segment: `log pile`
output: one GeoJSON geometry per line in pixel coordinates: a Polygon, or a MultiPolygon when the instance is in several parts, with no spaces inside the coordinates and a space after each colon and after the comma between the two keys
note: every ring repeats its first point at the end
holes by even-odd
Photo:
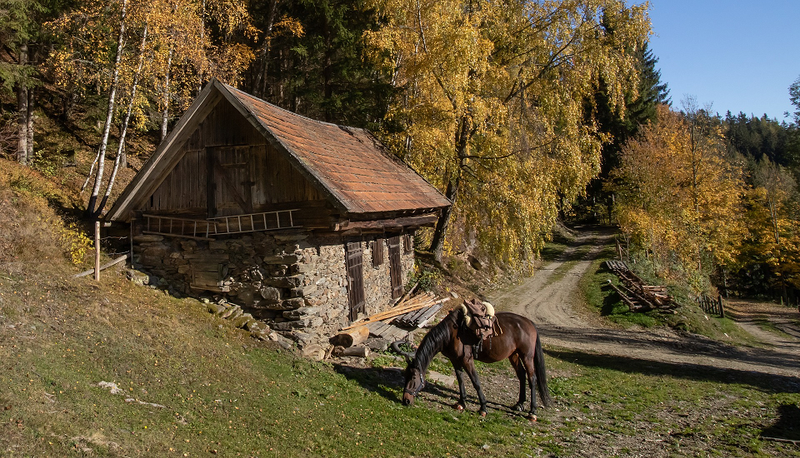
{"type": "Polygon", "coordinates": [[[614,260],[610,260],[605,262],[609,269],[617,275],[621,283],[619,287],[613,284],[609,281],[610,286],[614,288],[631,311],[649,311],[655,309],[670,309],[676,307],[665,286],[658,286],[646,285],[644,281],[630,270],[626,264],[622,261],[614,260]]]}

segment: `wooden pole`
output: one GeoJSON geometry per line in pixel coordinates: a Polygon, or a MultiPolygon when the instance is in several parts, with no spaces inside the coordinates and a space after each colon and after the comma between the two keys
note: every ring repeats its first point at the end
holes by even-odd
{"type": "Polygon", "coordinates": [[[94,277],[95,281],[100,281],[100,223],[99,219],[95,221],[95,235],[94,239],[95,247],[95,270],[94,277]]]}

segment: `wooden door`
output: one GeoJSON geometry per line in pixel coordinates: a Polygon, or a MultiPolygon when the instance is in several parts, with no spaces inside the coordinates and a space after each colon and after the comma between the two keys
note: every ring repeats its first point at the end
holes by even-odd
{"type": "Polygon", "coordinates": [[[348,298],[350,310],[349,317],[351,321],[355,321],[360,313],[366,313],[363,273],[363,251],[360,242],[348,242],[346,245],[346,261],[348,285],[348,298]]]}
{"type": "Polygon", "coordinates": [[[252,190],[254,181],[251,175],[251,155],[249,146],[241,147],[219,147],[207,148],[208,190],[208,209],[209,217],[224,216],[253,213],[253,207],[252,190]]]}
{"type": "Polygon", "coordinates": [[[388,239],[389,254],[390,262],[390,273],[392,293],[392,298],[395,299],[403,295],[402,270],[400,246],[400,236],[395,236],[388,239]]]}

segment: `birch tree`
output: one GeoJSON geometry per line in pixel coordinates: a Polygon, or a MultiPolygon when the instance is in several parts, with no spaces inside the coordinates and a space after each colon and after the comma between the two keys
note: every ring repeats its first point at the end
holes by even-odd
{"type": "Polygon", "coordinates": [[[555,221],[559,205],[571,203],[599,171],[601,138],[591,111],[584,106],[584,97],[595,91],[602,77],[608,86],[610,103],[615,110],[624,110],[623,94],[626,89],[635,92],[637,74],[634,56],[620,50],[642,45],[650,29],[645,7],[627,7],[623,1],[610,0],[486,2],[482,1],[374,0],[386,26],[366,34],[373,56],[389,68],[400,94],[390,108],[385,124],[401,129],[402,135],[385,137],[396,153],[447,195],[454,205],[442,215],[432,237],[431,249],[439,260],[448,249],[473,243],[509,264],[532,259],[555,221]],[[614,27],[614,34],[607,33],[609,25],[614,27]]]}

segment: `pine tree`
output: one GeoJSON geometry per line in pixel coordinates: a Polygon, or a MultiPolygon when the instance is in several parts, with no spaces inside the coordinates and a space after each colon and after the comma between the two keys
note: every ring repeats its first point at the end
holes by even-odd
{"type": "Polygon", "coordinates": [[[363,33],[376,27],[378,21],[375,11],[364,7],[363,3],[340,0],[304,0],[295,2],[270,2],[255,15],[257,25],[264,30],[273,30],[273,35],[264,38],[259,56],[251,70],[246,89],[273,103],[317,119],[360,127],[373,126],[383,118],[391,89],[388,76],[363,59],[364,50],[363,33]]]}
{"type": "Polygon", "coordinates": [[[16,155],[19,162],[25,164],[32,158],[34,147],[34,119],[35,89],[42,82],[36,65],[46,51],[48,45],[43,41],[41,24],[55,11],[64,7],[59,0],[0,0],[0,42],[5,49],[14,58],[14,62],[0,62],[0,82],[4,89],[15,93],[17,101],[17,148],[16,155]]]}

